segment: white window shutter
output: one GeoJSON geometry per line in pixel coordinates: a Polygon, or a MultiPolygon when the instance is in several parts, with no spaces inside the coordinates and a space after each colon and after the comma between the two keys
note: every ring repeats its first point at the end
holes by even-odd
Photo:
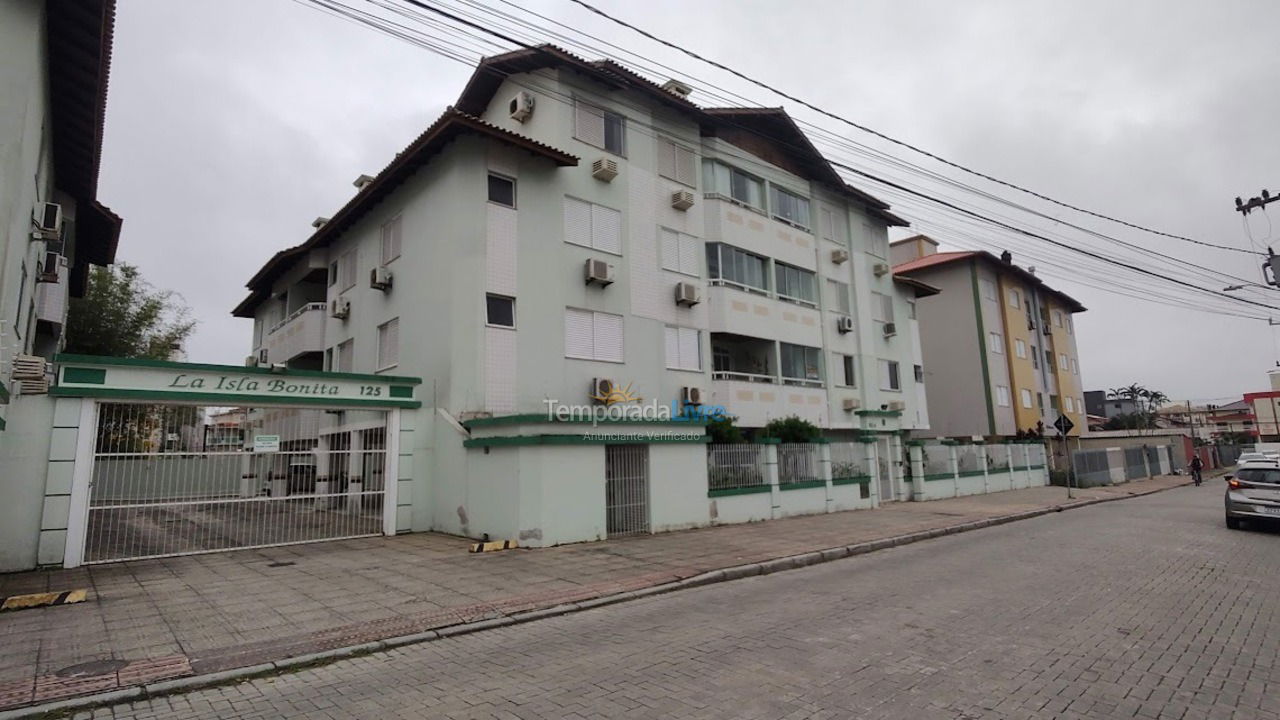
{"type": "Polygon", "coordinates": [[[348,340],[338,346],[338,366],[337,370],[340,372],[352,372],[353,368],[353,355],[354,345],[353,341],[348,340]]]}
{"type": "Polygon", "coordinates": [[[680,361],[679,327],[665,326],[664,331],[665,363],[666,368],[678,368],[682,367],[680,361]]]}
{"type": "Polygon", "coordinates": [[[834,225],[834,213],[830,208],[822,207],[821,214],[822,236],[826,239],[831,240],[835,240],[834,225]]]}
{"type": "Polygon", "coordinates": [[[605,127],[603,110],[581,101],[575,101],[575,137],[584,142],[599,147],[604,147],[605,141],[605,127]]]}
{"type": "Polygon", "coordinates": [[[398,364],[399,346],[398,317],[379,327],[378,342],[378,365],[379,369],[398,364]]]}
{"type": "Polygon", "coordinates": [[[678,148],[671,140],[660,139],[658,149],[658,171],[661,176],[673,179],[678,179],[677,174],[677,164],[678,148]]]}
{"type": "Polygon", "coordinates": [[[591,219],[593,240],[592,246],[597,249],[621,255],[622,250],[621,229],[621,212],[598,205],[591,205],[591,219]]]}
{"type": "Polygon", "coordinates": [[[567,308],[565,314],[565,356],[588,359],[594,357],[593,336],[593,321],[591,312],[571,308],[567,308]]]}
{"type": "Polygon", "coordinates": [[[680,182],[692,186],[696,186],[696,154],[691,150],[677,146],[675,152],[675,164],[676,174],[675,179],[680,182]]]}
{"type": "Polygon", "coordinates": [[[687,235],[679,235],[679,265],[682,272],[694,275],[700,275],[699,260],[703,252],[701,244],[697,238],[687,235]]]}
{"type": "Polygon", "coordinates": [[[660,240],[661,264],[664,269],[671,270],[682,270],[681,261],[681,237],[679,233],[664,228],[660,231],[660,240]]]}
{"type": "Polygon", "coordinates": [[[691,328],[679,328],[679,368],[690,370],[701,370],[699,339],[699,331],[691,328]]]}
{"type": "Polygon", "coordinates": [[[595,313],[593,325],[594,335],[594,359],[621,362],[623,358],[623,316],[601,313],[595,313]]]}
{"type": "Polygon", "coordinates": [[[567,196],[564,201],[564,237],[566,242],[587,247],[592,247],[592,204],[567,196]]]}

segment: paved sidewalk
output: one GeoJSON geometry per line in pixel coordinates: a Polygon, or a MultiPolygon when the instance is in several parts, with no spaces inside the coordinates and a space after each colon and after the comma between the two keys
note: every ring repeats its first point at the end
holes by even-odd
{"type": "Polygon", "coordinates": [[[168,678],[211,673],[663,584],[718,569],[1023,513],[1158,491],[1189,482],[1184,476],[1166,476],[1110,487],[1076,490],[1076,501],[1067,501],[1065,488],[1045,487],[921,503],[893,503],[877,510],[845,512],[544,549],[470,555],[466,539],[427,533],[93,566],[78,569],[0,575],[0,596],[87,587],[87,603],[0,614],[0,709],[150,683],[168,678]]]}

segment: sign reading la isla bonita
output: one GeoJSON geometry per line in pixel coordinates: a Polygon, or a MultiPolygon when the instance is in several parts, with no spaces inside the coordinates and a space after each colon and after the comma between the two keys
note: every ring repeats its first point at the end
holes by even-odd
{"type": "MultiPolygon", "coordinates": [[[[167,387],[180,390],[200,390],[216,392],[251,393],[250,392],[297,396],[337,396],[342,394],[342,385],[321,381],[302,381],[278,378],[263,380],[251,377],[233,377],[224,375],[211,377],[178,373],[167,387]]],[[[377,396],[382,395],[382,388],[378,386],[362,385],[360,389],[360,395],[377,396]]]]}

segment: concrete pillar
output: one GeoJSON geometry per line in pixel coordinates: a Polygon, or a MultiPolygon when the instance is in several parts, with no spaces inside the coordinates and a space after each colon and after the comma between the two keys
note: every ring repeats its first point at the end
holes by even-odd
{"type": "Polygon", "coordinates": [[[948,446],[950,457],[950,468],[952,476],[952,497],[959,497],[959,468],[958,461],[959,459],[958,446],[954,445],[948,446]]]}
{"type": "Polygon", "coordinates": [[[826,504],[825,509],[827,513],[833,510],[834,499],[833,494],[831,452],[830,445],[826,443],[822,443],[818,445],[819,463],[819,477],[825,482],[826,504]]]}
{"type": "Polygon", "coordinates": [[[1153,477],[1152,469],[1148,453],[1147,446],[1143,444],[1143,462],[1146,476],[1150,479],[1153,477]]]}
{"type": "MultiPolygon", "coordinates": [[[[901,462],[903,456],[902,449],[902,440],[900,436],[895,434],[889,440],[891,460],[888,464],[890,475],[896,480],[895,487],[904,488],[904,484],[901,481],[903,473],[901,462]]],[[[898,491],[900,495],[905,495],[905,488],[898,491]]]]}
{"type": "Polygon", "coordinates": [[[322,434],[318,439],[317,444],[313,451],[315,460],[316,478],[314,508],[317,512],[330,508],[332,498],[326,497],[330,492],[331,442],[331,436],[322,434]]]}
{"type": "Polygon", "coordinates": [[[873,441],[863,441],[864,459],[870,478],[869,487],[869,492],[871,505],[874,509],[879,506],[881,502],[880,493],[880,481],[878,464],[876,454],[876,443],[873,441]]]}
{"type": "Polygon", "coordinates": [[[986,494],[990,492],[987,448],[985,444],[977,444],[977,460],[983,471],[983,493],[986,494]]]}
{"type": "Polygon", "coordinates": [[[912,486],[912,495],[911,499],[915,501],[921,501],[925,500],[924,459],[923,454],[923,448],[918,445],[912,445],[908,447],[908,453],[912,477],[913,481],[912,486]]]}
{"type": "Polygon", "coordinates": [[[347,511],[355,514],[362,511],[363,471],[364,438],[361,431],[351,431],[350,453],[348,464],[349,480],[347,488],[347,511]]]}
{"type": "Polygon", "coordinates": [[[780,505],[781,497],[779,483],[778,450],[776,442],[764,445],[765,452],[764,469],[765,479],[770,487],[771,505],[771,517],[775,519],[781,517],[780,505]]]}

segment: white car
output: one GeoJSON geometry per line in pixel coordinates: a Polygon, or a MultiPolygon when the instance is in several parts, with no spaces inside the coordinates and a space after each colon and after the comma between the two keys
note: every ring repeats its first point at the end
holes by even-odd
{"type": "Polygon", "coordinates": [[[1255,462],[1270,462],[1280,464],[1280,455],[1273,453],[1251,452],[1246,452],[1239,455],[1236,462],[1238,466],[1246,463],[1255,462]]]}

